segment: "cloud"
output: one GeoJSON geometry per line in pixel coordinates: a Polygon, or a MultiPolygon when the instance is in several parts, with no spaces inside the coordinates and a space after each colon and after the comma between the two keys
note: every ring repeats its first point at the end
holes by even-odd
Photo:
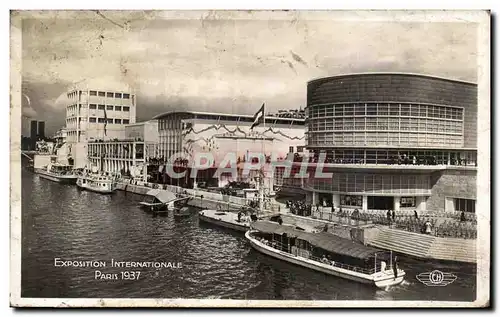
{"type": "Polygon", "coordinates": [[[38,115],[56,112],[57,121],[49,127],[64,124],[64,102],[60,98],[71,84],[82,80],[97,81],[129,86],[138,94],[137,117],[145,120],[155,112],[178,107],[203,107],[212,111],[251,113],[265,100],[271,112],[283,107],[296,108],[305,105],[307,81],[319,77],[355,72],[389,71],[422,73],[472,81],[476,81],[476,30],[471,23],[393,23],[304,19],[300,13],[278,20],[245,19],[230,20],[218,13],[184,12],[180,13],[149,11],[127,11],[69,12],[29,12],[23,23],[23,83],[38,115]],[[192,18],[204,16],[203,20],[192,18]]]}

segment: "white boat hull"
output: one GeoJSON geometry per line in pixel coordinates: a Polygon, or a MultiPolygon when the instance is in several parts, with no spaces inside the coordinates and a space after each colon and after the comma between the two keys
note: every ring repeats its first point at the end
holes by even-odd
{"type": "Polygon", "coordinates": [[[116,182],[112,183],[112,182],[105,181],[101,182],[97,181],[99,185],[103,184],[103,183],[107,186],[95,186],[88,182],[93,180],[88,178],[79,177],[76,183],[77,186],[82,189],[98,193],[105,194],[110,194],[115,192],[117,188],[117,186],[116,182]]]}
{"type": "Polygon", "coordinates": [[[223,227],[234,230],[242,232],[247,232],[250,228],[250,227],[248,223],[238,223],[225,218],[221,217],[212,216],[211,214],[204,214],[204,211],[203,211],[199,213],[199,220],[208,223],[223,227]]]}
{"type": "Polygon", "coordinates": [[[386,287],[400,284],[404,279],[405,274],[403,270],[398,270],[398,276],[396,279],[391,269],[384,272],[378,272],[374,274],[367,274],[353,271],[315,261],[278,250],[262,243],[251,236],[251,231],[246,231],[245,236],[253,248],[262,253],[283,261],[325,273],[331,275],[358,282],[373,285],[380,288],[386,288],[386,287]]]}
{"type": "Polygon", "coordinates": [[[38,169],[34,171],[42,178],[50,180],[55,182],[67,184],[72,184],[76,183],[77,177],[73,175],[59,175],[42,170],[38,169]]]}

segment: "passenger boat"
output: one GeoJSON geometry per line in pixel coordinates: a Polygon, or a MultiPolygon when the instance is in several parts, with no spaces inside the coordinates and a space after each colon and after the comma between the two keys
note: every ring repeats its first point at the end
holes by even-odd
{"type": "Polygon", "coordinates": [[[397,260],[393,260],[392,253],[365,246],[356,242],[336,236],[327,232],[314,233],[297,230],[294,226],[275,223],[268,221],[259,221],[252,223],[252,228],[244,234],[254,249],[262,253],[281,260],[342,278],[373,285],[379,288],[383,288],[400,284],[404,280],[405,272],[397,267],[397,260]]]}
{"type": "MultiPolygon", "coordinates": [[[[191,198],[189,197],[179,197],[174,193],[165,190],[155,189],[147,191],[145,200],[139,203],[141,208],[147,212],[151,212],[157,214],[166,214],[170,211],[177,211],[181,215],[181,211],[187,203],[191,198]]],[[[182,213],[187,213],[186,209],[184,209],[182,213]]]]}
{"type": "Polygon", "coordinates": [[[67,165],[55,163],[47,165],[45,168],[38,168],[34,170],[40,177],[53,181],[61,183],[70,184],[75,184],[77,180],[77,175],[73,171],[73,165],[67,165]]]}
{"type": "Polygon", "coordinates": [[[115,192],[117,188],[117,180],[116,176],[112,176],[103,174],[89,173],[91,174],[84,174],[78,177],[76,184],[80,188],[91,191],[104,194],[109,194],[115,192]]]}

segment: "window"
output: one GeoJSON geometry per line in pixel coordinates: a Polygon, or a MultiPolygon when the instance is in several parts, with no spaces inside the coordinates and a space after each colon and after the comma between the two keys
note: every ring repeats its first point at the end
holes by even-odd
{"type": "Polygon", "coordinates": [[[121,124],[122,122],[122,120],[120,119],[114,119],[114,123],[117,124],[121,124]]]}
{"type": "Polygon", "coordinates": [[[355,115],[361,116],[359,115],[364,116],[365,114],[365,104],[356,104],[355,107],[355,115]]]}
{"type": "Polygon", "coordinates": [[[105,105],[100,104],[99,106],[98,104],[98,109],[100,110],[104,110],[105,109],[105,105]]]}
{"type": "Polygon", "coordinates": [[[389,107],[389,114],[393,116],[399,116],[399,109],[400,105],[398,104],[390,104],[389,107]]]}
{"type": "Polygon", "coordinates": [[[98,95],[101,97],[105,97],[105,92],[100,92],[102,91],[98,92],[98,95]]]}
{"type": "Polygon", "coordinates": [[[108,125],[109,124],[113,124],[113,119],[109,118],[107,120],[108,125]]]}
{"type": "Polygon", "coordinates": [[[120,93],[115,93],[114,96],[116,98],[122,98],[122,94],[120,93]]]}
{"type": "MultiPolygon", "coordinates": [[[[340,202],[341,206],[347,206],[358,207],[362,207],[362,196],[346,195],[341,195],[340,198],[340,202]]],[[[355,180],[353,177],[352,181],[354,182],[355,180]]],[[[351,181],[350,177],[349,180],[350,181],[351,181]]]]}
{"type": "Polygon", "coordinates": [[[96,96],[97,94],[97,92],[96,91],[92,91],[91,89],[90,94],[90,96],[96,96]]]}
{"type": "Polygon", "coordinates": [[[98,123],[105,123],[105,118],[98,118],[98,123]]]}
{"type": "Polygon", "coordinates": [[[122,107],[120,106],[115,106],[115,111],[121,111],[122,107]]]}
{"type": "Polygon", "coordinates": [[[378,115],[388,115],[388,105],[386,104],[379,104],[378,107],[378,115]]]}
{"type": "Polygon", "coordinates": [[[123,109],[123,111],[128,112],[130,109],[130,107],[126,106],[124,106],[123,109]]]}
{"type": "Polygon", "coordinates": [[[129,124],[129,119],[123,119],[123,124],[129,124]]]}
{"type": "Polygon", "coordinates": [[[90,106],[89,106],[92,111],[93,108],[93,110],[97,109],[97,105],[95,104],[90,104],[90,106]]]}
{"type": "Polygon", "coordinates": [[[106,108],[106,110],[113,110],[114,108],[114,106],[112,105],[108,105],[106,108]]]}
{"type": "Polygon", "coordinates": [[[123,95],[123,99],[130,99],[130,95],[125,93],[123,95]]]}
{"type": "Polygon", "coordinates": [[[114,93],[112,92],[107,92],[106,94],[106,98],[107,97],[113,98],[114,97],[114,93]]]}
{"type": "Polygon", "coordinates": [[[401,197],[400,202],[400,207],[405,208],[415,208],[416,206],[416,197],[401,197]]]}
{"type": "Polygon", "coordinates": [[[90,123],[96,123],[96,118],[94,117],[90,117],[89,120],[90,123]]]}
{"type": "Polygon", "coordinates": [[[377,104],[367,104],[366,111],[366,115],[370,116],[371,115],[377,115],[377,104]]]}
{"type": "Polygon", "coordinates": [[[401,114],[399,115],[404,116],[409,116],[410,114],[410,105],[406,104],[401,104],[401,114]]]}
{"type": "Polygon", "coordinates": [[[455,210],[457,211],[461,211],[475,213],[475,200],[469,199],[467,199],[455,198],[455,210]]]}

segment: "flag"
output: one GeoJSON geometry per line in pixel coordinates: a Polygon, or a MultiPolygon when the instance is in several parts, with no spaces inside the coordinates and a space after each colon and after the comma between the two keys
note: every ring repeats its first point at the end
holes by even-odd
{"type": "Polygon", "coordinates": [[[107,128],[107,116],[106,107],[105,105],[104,112],[104,135],[107,135],[106,126],[107,128]]]}
{"type": "Polygon", "coordinates": [[[253,118],[253,122],[251,128],[250,128],[251,130],[256,126],[260,124],[260,123],[264,121],[264,113],[265,105],[263,102],[263,104],[259,110],[259,111],[256,112],[253,118]]]}

